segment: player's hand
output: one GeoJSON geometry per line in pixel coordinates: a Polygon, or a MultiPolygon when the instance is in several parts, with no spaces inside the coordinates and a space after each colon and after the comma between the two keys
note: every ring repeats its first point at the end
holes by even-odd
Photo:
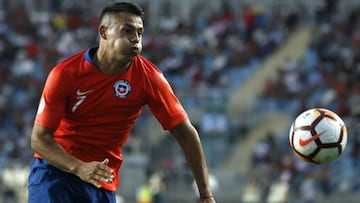
{"type": "Polygon", "coordinates": [[[110,160],[106,159],[102,162],[95,162],[97,161],[90,162],[86,162],[78,168],[77,173],[77,174],[82,180],[91,184],[98,188],[102,187],[101,186],[98,182],[103,182],[107,183],[112,182],[114,178],[113,169],[106,165],[110,162],[108,161],[110,160]]]}
{"type": "Polygon", "coordinates": [[[209,197],[203,198],[205,197],[200,197],[199,202],[200,203],[216,203],[216,201],[215,201],[214,197],[209,197]]]}

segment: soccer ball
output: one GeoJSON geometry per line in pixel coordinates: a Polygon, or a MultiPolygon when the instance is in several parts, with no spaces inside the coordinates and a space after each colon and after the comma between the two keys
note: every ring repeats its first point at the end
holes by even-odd
{"type": "Polygon", "coordinates": [[[342,119],[335,113],[327,109],[321,108],[316,108],[312,109],[309,109],[297,116],[291,126],[289,136],[290,146],[298,157],[304,161],[318,164],[331,162],[339,157],[345,149],[347,142],[347,129],[342,119]]]}

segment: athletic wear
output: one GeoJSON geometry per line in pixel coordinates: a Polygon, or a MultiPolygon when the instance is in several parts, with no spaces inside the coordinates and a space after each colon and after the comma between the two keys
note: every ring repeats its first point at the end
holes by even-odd
{"type": "Polygon", "coordinates": [[[99,189],[90,184],[83,181],[78,177],[72,174],[62,171],[51,165],[46,161],[42,159],[35,158],[31,165],[31,172],[28,185],[29,187],[29,196],[28,203],[54,203],[52,202],[61,203],[106,203],[104,202],[112,203],[116,202],[115,192],[111,191],[101,188],[99,189]]]}
{"type": "MultiPolygon", "coordinates": [[[[187,115],[183,108],[174,94],[169,84],[159,69],[149,61],[140,55],[136,56],[129,67],[125,72],[115,75],[106,75],[102,73],[92,60],[90,56],[95,52],[97,48],[93,48],[73,55],[59,64],[50,72],[41,97],[35,122],[37,125],[56,130],[54,134],[55,140],[62,145],[67,152],[84,161],[102,161],[109,157],[109,165],[116,173],[113,183],[101,183],[103,188],[114,192],[118,186],[118,172],[122,162],[122,155],[121,150],[128,137],[130,131],[139,116],[144,105],[149,105],[150,109],[165,130],[171,129],[186,119],[187,115]]],[[[41,157],[35,153],[34,157],[41,157]]]]}

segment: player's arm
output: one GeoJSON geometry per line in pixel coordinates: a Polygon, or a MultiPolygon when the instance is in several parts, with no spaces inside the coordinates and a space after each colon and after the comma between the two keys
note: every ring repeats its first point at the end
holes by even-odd
{"type": "Polygon", "coordinates": [[[71,86],[72,82],[69,82],[69,73],[64,70],[60,63],[60,65],[52,69],[48,76],[40,101],[31,136],[31,146],[34,152],[38,154],[52,165],[64,171],[75,174],[84,181],[92,184],[97,187],[100,187],[99,182],[100,181],[108,182],[113,180],[113,176],[110,172],[111,168],[107,166],[108,160],[106,159],[102,162],[97,161],[91,162],[84,162],[71,155],[54,139],[53,135],[61,120],[64,115],[67,99],[72,88],[71,86]],[[43,126],[48,126],[48,128],[42,127],[43,126]]]}
{"type": "Polygon", "coordinates": [[[62,170],[76,175],[80,177],[83,181],[88,182],[92,184],[97,187],[100,187],[99,181],[107,182],[111,182],[114,177],[111,172],[113,172],[111,168],[107,166],[108,160],[106,159],[102,162],[94,162],[86,163],[67,153],[62,146],[55,141],[53,137],[54,130],[49,129],[35,124],[32,131],[31,140],[31,145],[32,149],[46,160],[52,165],[62,170]]]}
{"type": "Polygon", "coordinates": [[[53,136],[54,130],[49,129],[35,124],[32,131],[31,140],[31,146],[34,152],[35,152],[42,156],[43,158],[56,167],[64,171],[72,173],[76,173],[77,167],[83,163],[81,161],[71,156],[54,140],[53,136]]]}
{"type": "Polygon", "coordinates": [[[200,196],[200,203],[214,203],[215,201],[209,184],[208,177],[208,171],[205,157],[202,146],[200,141],[199,136],[196,130],[190,122],[189,119],[187,119],[169,131],[172,133],[172,134],[177,140],[181,147],[194,176],[195,180],[197,184],[200,196]]]}

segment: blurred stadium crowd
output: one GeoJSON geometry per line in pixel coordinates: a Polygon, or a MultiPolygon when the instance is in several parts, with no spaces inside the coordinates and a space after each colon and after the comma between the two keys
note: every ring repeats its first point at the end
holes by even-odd
{"type": "MultiPolygon", "coordinates": [[[[299,26],[311,27],[313,31],[311,41],[311,45],[302,59],[298,61],[288,58],[278,70],[276,78],[269,78],[260,97],[250,110],[256,112],[281,111],[296,114],[310,107],[322,106],[333,110],[343,117],[349,129],[349,143],[344,156],[333,164],[320,167],[305,164],[294,157],[288,146],[287,135],[274,135],[270,131],[254,149],[252,159],[251,174],[241,174],[241,194],[236,197],[237,202],[270,202],[273,194],[278,197],[293,198],[305,203],[314,202],[318,196],[309,192],[309,188],[314,187],[311,191],[317,191],[324,196],[336,193],[359,191],[360,181],[357,177],[360,166],[359,114],[360,110],[360,8],[355,8],[345,15],[338,12],[336,1],[326,0],[315,11],[313,18],[303,18],[301,10],[293,9],[269,13],[267,9],[257,4],[244,4],[236,13],[232,7],[224,3],[220,8],[198,13],[198,7],[193,7],[190,19],[185,20],[179,16],[160,16],[155,26],[149,26],[145,20],[146,31],[143,41],[144,50],[143,54],[158,65],[172,85],[197,125],[207,145],[206,136],[211,137],[213,132],[223,135],[212,144],[223,146],[223,150],[215,152],[218,159],[210,162],[211,170],[220,171],[221,162],[233,146],[230,140],[238,126],[233,126],[227,116],[227,96],[252,74],[270,54],[277,50],[299,26]],[[201,109],[201,115],[193,113],[201,109]]],[[[0,192],[5,202],[20,202],[26,198],[26,181],[27,169],[32,157],[29,140],[34,117],[44,81],[48,73],[56,63],[75,52],[96,45],[97,35],[96,31],[98,10],[93,8],[64,4],[59,1],[53,1],[47,12],[40,14],[31,12],[20,4],[6,8],[6,1],[2,1],[2,10],[0,16],[0,192]]],[[[155,143],[149,140],[147,128],[142,127],[153,117],[145,108],[143,115],[139,120],[135,127],[124,152],[128,156],[143,161],[145,170],[155,183],[159,186],[159,178],[166,182],[167,188],[176,186],[176,173],[185,169],[184,161],[167,137],[155,143]]],[[[152,202],[167,202],[162,187],[156,189],[158,198],[152,202]]],[[[135,198],[136,194],[126,194],[119,192],[125,197],[135,198]]],[[[126,187],[127,181],[125,177],[121,187],[126,187]]],[[[244,134],[251,129],[245,130],[239,134],[244,134]]],[[[218,193],[225,188],[220,187],[218,193]]],[[[144,4],[145,12],[148,5],[144,4]]]]}

